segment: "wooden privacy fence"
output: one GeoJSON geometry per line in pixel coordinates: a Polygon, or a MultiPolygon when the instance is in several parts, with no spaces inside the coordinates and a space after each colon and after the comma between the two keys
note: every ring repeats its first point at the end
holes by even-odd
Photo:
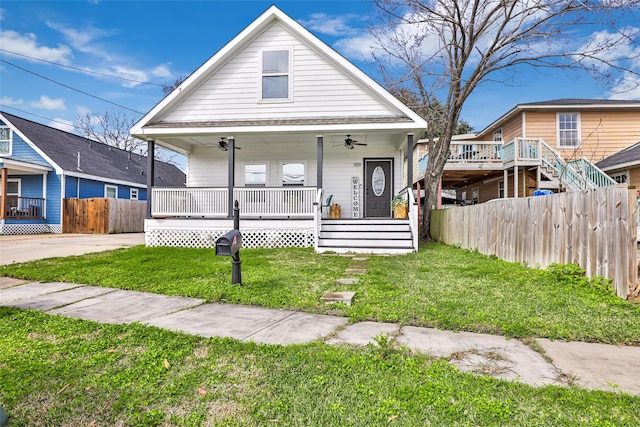
{"type": "Polygon", "coordinates": [[[109,198],[90,198],[88,199],[64,199],[63,218],[63,233],[105,234],[133,232],[144,232],[144,221],[146,214],[146,201],[109,198]]]}
{"type": "Polygon", "coordinates": [[[601,276],[612,280],[617,295],[626,299],[635,286],[638,273],[636,241],[636,193],[634,187],[619,186],[525,198],[499,199],[477,205],[432,211],[430,225],[431,236],[437,241],[470,249],[477,249],[481,254],[494,255],[508,261],[526,263],[530,266],[545,268],[552,263],[566,264],[571,263],[577,264],[586,271],[588,277],[601,276]]]}

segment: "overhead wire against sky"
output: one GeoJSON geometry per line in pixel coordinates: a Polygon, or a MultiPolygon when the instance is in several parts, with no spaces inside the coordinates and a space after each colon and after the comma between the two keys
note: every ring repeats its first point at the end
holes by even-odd
{"type": "Polygon", "coordinates": [[[10,65],[23,71],[34,75],[41,78],[69,89],[99,100],[113,105],[136,113],[142,115],[146,114],[144,113],[122,105],[108,100],[89,93],[72,87],[66,84],[59,82],[55,80],[32,71],[17,65],[11,62],[4,59],[0,58],[0,62],[10,65]]]}
{"type": "Polygon", "coordinates": [[[20,56],[29,59],[46,63],[53,65],[70,69],[89,74],[115,79],[126,81],[134,83],[143,84],[159,87],[164,87],[164,85],[160,84],[137,80],[104,73],[97,72],[86,69],[81,68],[63,64],[38,58],[26,55],[11,51],[6,49],[0,48],[0,51],[8,53],[12,55],[20,56]]]}
{"type": "Polygon", "coordinates": [[[52,123],[56,123],[61,124],[67,126],[73,127],[73,128],[81,131],[82,129],[75,125],[74,124],[59,120],[47,117],[30,112],[11,106],[3,104],[0,101],[0,107],[7,108],[13,110],[33,116],[46,120],[50,121],[52,123]]]}

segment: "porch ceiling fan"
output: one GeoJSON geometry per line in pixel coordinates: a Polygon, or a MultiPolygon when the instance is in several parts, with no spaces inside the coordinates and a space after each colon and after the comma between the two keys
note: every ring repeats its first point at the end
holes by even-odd
{"type": "Polygon", "coordinates": [[[357,143],[359,142],[350,138],[351,135],[347,135],[347,137],[344,142],[344,146],[348,149],[353,149],[355,145],[362,146],[367,146],[367,144],[365,143],[357,143]]]}
{"type": "MultiPolygon", "coordinates": [[[[221,140],[217,143],[219,144],[218,148],[222,151],[228,151],[229,147],[229,144],[225,137],[221,137],[221,140]]],[[[234,148],[240,150],[238,149],[242,149],[236,145],[234,148]]]]}

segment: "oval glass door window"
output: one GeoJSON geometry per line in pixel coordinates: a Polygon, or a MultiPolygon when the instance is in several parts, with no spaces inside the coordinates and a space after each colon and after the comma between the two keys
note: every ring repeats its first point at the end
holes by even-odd
{"type": "Polygon", "coordinates": [[[385,174],[383,169],[379,166],[374,168],[372,175],[372,188],[374,193],[376,197],[380,197],[383,193],[385,188],[386,180],[385,174]]]}

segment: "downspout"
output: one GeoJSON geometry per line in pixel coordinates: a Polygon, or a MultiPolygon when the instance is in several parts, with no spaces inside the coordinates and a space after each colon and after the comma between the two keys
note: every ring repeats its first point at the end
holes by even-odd
{"type": "Polygon", "coordinates": [[[407,187],[409,191],[413,191],[413,165],[414,135],[409,133],[407,136],[407,187]]]}

